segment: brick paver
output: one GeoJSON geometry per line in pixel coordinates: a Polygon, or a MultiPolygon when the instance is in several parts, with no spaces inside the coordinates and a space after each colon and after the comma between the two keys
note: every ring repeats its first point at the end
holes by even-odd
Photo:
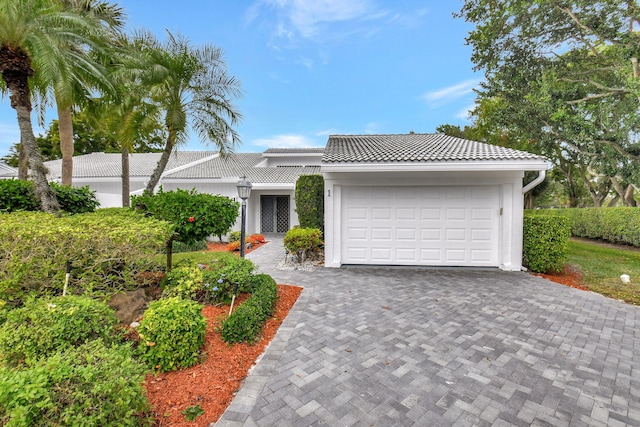
{"type": "Polygon", "coordinates": [[[362,425],[371,426],[640,426],[640,403],[640,308],[560,285],[527,274],[478,269],[375,268],[318,269],[313,272],[285,271],[274,268],[284,253],[280,240],[271,235],[272,242],[249,254],[256,264],[280,283],[300,285],[305,289],[270,346],[216,426],[304,426],[319,425],[342,426],[362,425]]]}

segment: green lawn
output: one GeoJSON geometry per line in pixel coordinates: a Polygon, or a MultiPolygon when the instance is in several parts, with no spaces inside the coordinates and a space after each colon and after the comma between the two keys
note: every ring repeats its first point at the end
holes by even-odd
{"type": "Polygon", "coordinates": [[[640,305],[640,252],[631,250],[615,249],[578,241],[570,240],[568,248],[568,263],[582,272],[584,285],[594,292],[613,298],[625,301],[632,304],[640,305]],[[631,284],[623,284],[620,279],[620,274],[628,274],[631,278],[631,284]]]}
{"type": "MultiPolygon", "coordinates": [[[[191,252],[172,253],[172,263],[174,266],[187,259],[188,259],[194,263],[207,265],[221,256],[226,253],[224,252],[195,251],[191,252]]],[[[156,261],[161,264],[166,264],[166,254],[162,254],[155,257],[156,261]]]]}

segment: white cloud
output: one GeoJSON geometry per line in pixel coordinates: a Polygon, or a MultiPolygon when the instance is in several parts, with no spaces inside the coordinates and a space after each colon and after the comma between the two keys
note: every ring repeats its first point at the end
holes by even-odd
{"type": "Polygon", "coordinates": [[[371,122],[366,124],[364,132],[366,134],[379,134],[380,124],[376,122],[371,122]]]}
{"type": "Polygon", "coordinates": [[[275,148],[304,148],[323,147],[324,145],[313,140],[304,135],[288,134],[284,134],[280,135],[277,135],[270,138],[262,138],[252,141],[252,144],[260,147],[275,148]]]}
{"type": "Polygon", "coordinates": [[[316,136],[325,137],[331,135],[335,135],[341,133],[336,130],[332,128],[328,129],[327,129],[315,132],[314,135],[316,136]]]}
{"type": "Polygon", "coordinates": [[[277,15],[276,32],[277,36],[290,39],[299,34],[304,38],[314,38],[318,36],[321,25],[345,21],[377,19],[387,15],[387,12],[379,10],[370,0],[259,0],[248,8],[245,14],[245,24],[250,24],[258,18],[261,7],[266,7],[276,11],[277,15]]]}
{"type": "Polygon", "coordinates": [[[477,79],[469,79],[454,85],[428,92],[421,97],[430,105],[440,104],[452,101],[460,98],[472,93],[474,88],[481,82],[477,79]]]}
{"type": "Polygon", "coordinates": [[[455,117],[459,119],[468,120],[470,119],[472,111],[475,109],[476,105],[474,103],[469,105],[460,111],[459,112],[455,117]]]}

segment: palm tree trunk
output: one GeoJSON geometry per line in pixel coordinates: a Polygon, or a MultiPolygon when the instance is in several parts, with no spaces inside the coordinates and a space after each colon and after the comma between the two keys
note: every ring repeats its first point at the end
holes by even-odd
{"type": "Polygon", "coordinates": [[[19,145],[19,149],[18,172],[18,179],[25,181],[28,179],[28,171],[29,167],[28,158],[25,146],[25,144],[21,142],[19,145]]]}
{"type": "Polygon", "coordinates": [[[53,213],[59,211],[59,205],[46,177],[48,171],[44,165],[33,131],[29,107],[24,105],[15,105],[14,107],[17,113],[18,121],[21,134],[21,141],[27,154],[29,164],[31,171],[31,176],[34,182],[36,196],[40,199],[42,211],[53,213]]]}
{"type": "Polygon", "coordinates": [[[34,182],[35,192],[41,203],[41,210],[53,213],[59,211],[59,205],[46,177],[48,171],[44,165],[35,137],[31,120],[31,106],[30,91],[28,81],[29,77],[33,75],[30,58],[23,50],[12,50],[4,45],[0,49],[0,60],[2,77],[10,94],[10,105],[16,110],[18,123],[20,131],[21,145],[27,156],[32,178],[34,182]]]}
{"type": "Polygon", "coordinates": [[[71,109],[70,107],[61,107],[58,103],[57,108],[60,143],[60,147],[62,155],[62,169],[61,184],[66,185],[72,185],[73,167],[73,156],[74,150],[73,129],[71,109]]]}
{"type": "Polygon", "coordinates": [[[121,161],[122,167],[122,207],[130,207],[130,179],[129,156],[129,152],[128,147],[124,146],[122,150],[122,157],[121,161]]]}
{"type": "Polygon", "coordinates": [[[170,130],[165,147],[163,151],[156,167],[152,174],[148,183],[144,192],[148,194],[153,194],[158,183],[165,169],[175,144],[176,135],[175,131],[170,130]]]}

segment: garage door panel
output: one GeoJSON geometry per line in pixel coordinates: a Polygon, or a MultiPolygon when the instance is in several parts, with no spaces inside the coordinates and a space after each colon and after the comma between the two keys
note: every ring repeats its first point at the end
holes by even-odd
{"type": "Polygon", "coordinates": [[[416,239],[416,234],[417,230],[414,228],[397,228],[396,231],[396,239],[399,241],[407,241],[414,242],[418,239],[416,239]]]}
{"type": "Polygon", "coordinates": [[[499,204],[499,187],[492,187],[346,187],[342,191],[343,218],[342,229],[342,264],[379,264],[402,265],[498,266],[499,204]]]}
{"type": "Polygon", "coordinates": [[[392,261],[392,257],[391,256],[392,252],[390,248],[386,247],[372,247],[371,250],[371,258],[375,261],[381,263],[388,263],[392,261]]]}
{"type": "Polygon", "coordinates": [[[391,241],[392,239],[392,228],[388,227],[383,228],[377,227],[371,229],[372,236],[372,240],[374,241],[378,241],[382,240],[387,241],[391,241]]]}
{"type": "Polygon", "coordinates": [[[392,209],[390,208],[372,208],[371,212],[372,214],[372,219],[375,220],[391,220],[392,218],[392,209]]]}
{"type": "Polygon", "coordinates": [[[365,227],[351,227],[347,229],[346,238],[351,241],[355,241],[357,240],[364,241],[364,242],[368,241],[368,231],[369,229],[365,227]]]}

